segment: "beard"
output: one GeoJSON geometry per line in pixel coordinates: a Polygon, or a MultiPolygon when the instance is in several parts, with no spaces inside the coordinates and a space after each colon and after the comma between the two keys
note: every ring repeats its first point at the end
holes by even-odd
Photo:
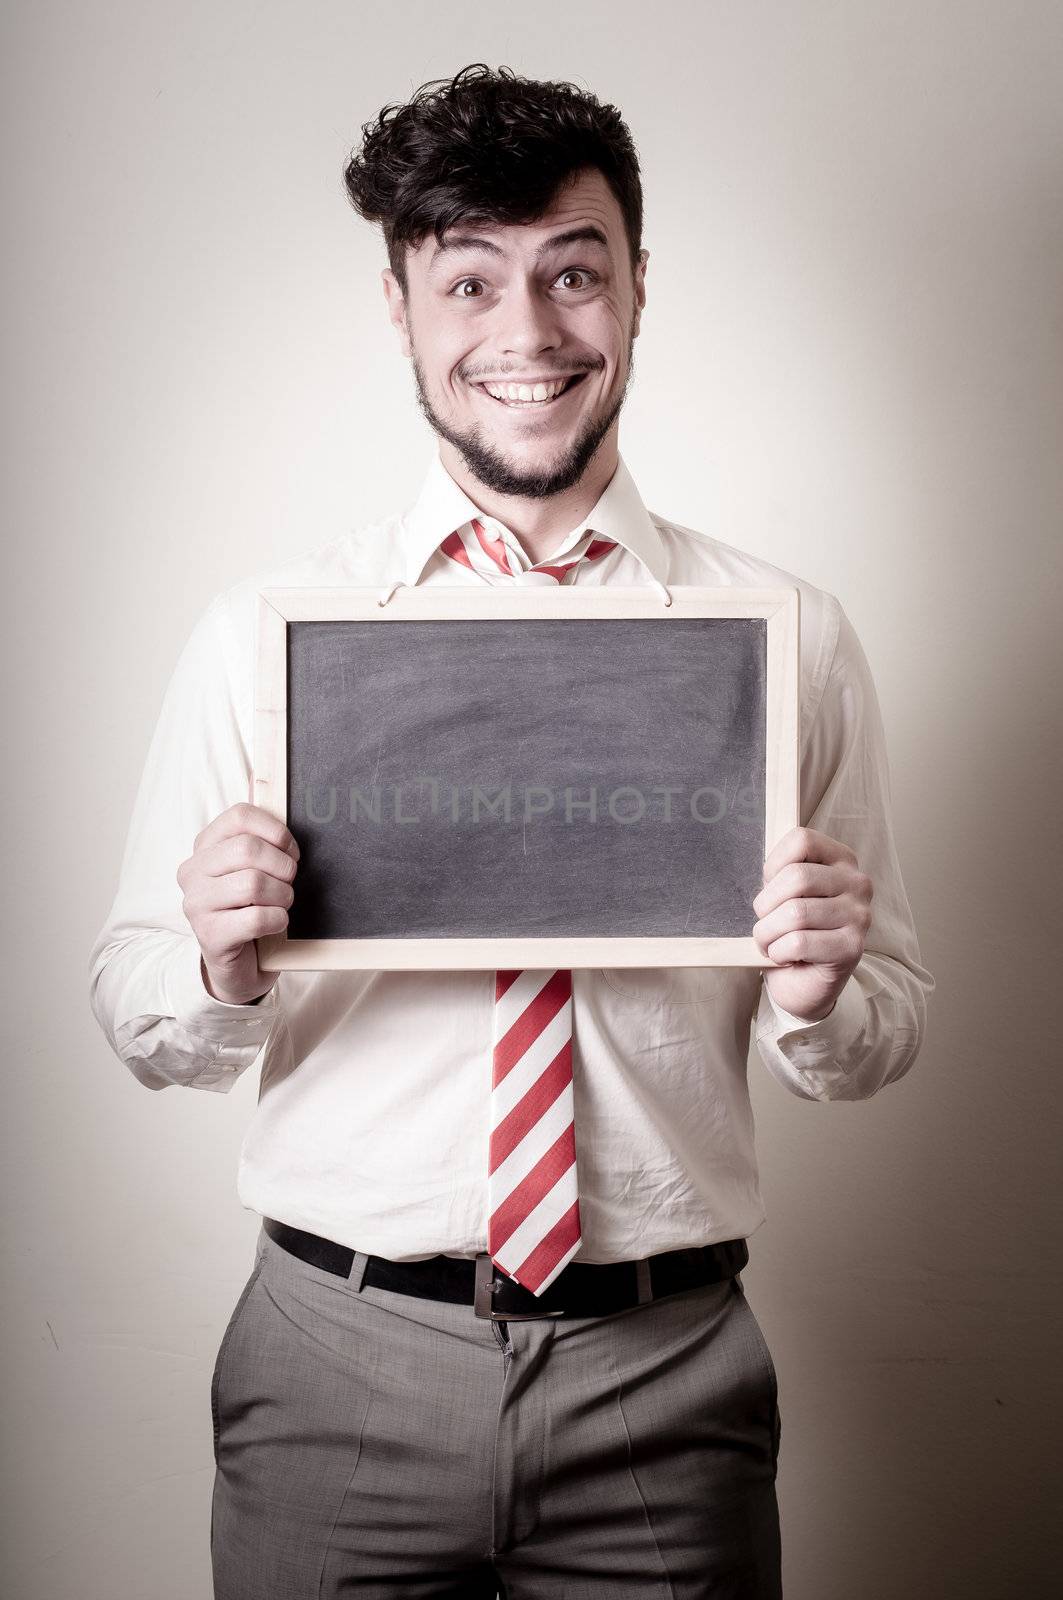
{"type": "Polygon", "coordinates": [[[415,352],[412,359],[419,408],[434,432],[447,441],[460,453],[468,469],[485,488],[498,494],[529,499],[545,499],[564,492],[578,483],[619,413],[626,398],[634,372],[634,318],[627,349],[627,373],[622,391],[607,413],[598,417],[588,417],[577,437],[557,461],[527,469],[515,468],[485,437],[482,429],[475,426],[464,432],[449,426],[435,412],[427,395],[423,371],[415,352]]]}

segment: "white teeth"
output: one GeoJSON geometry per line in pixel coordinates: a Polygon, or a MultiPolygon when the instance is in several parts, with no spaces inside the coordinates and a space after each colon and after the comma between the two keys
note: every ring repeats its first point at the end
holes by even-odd
{"type": "Polygon", "coordinates": [[[505,402],[519,404],[543,403],[557,397],[565,388],[568,380],[564,378],[547,382],[538,382],[533,385],[521,384],[494,384],[486,383],[482,386],[494,397],[505,402]]]}

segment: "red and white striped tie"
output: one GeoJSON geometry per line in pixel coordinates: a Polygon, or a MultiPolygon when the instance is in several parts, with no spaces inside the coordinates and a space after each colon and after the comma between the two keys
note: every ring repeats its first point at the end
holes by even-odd
{"type": "MultiPolygon", "coordinates": [[[[498,971],[495,976],[488,1188],[488,1255],[501,1270],[536,1295],[541,1294],[572,1259],[581,1240],[573,1101],[572,1058],[572,975],[570,970],[498,971]]],[[[476,517],[442,542],[444,554],[490,582],[565,583],[566,575],[583,560],[596,560],[617,546],[589,530],[561,561],[526,568],[501,535],[476,517]]]]}
{"type": "Polygon", "coordinates": [[[537,1295],[546,1289],[575,1253],[581,1238],[577,1178],[572,1079],[572,976],[569,970],[546,971],[501,971],[496,974],[489,1158],[488,1255],[507,1274],[537,1295]]]}

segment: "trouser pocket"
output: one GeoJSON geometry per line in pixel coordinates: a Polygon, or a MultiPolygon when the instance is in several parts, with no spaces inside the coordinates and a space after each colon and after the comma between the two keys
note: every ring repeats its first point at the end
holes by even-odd
{"type": "Polygon", "coordinates": [[[227,1352],[242,1315],[244,1308],[262,1268],[263,1257],[261,1250],[257,1255],[251,1273],[240,1294],[223,1335],[215,1361],[211,1382],[211,1404],[213,1435],[213,1449],[215,1465],[218,1466],[220,1433],[220,1405],[219,1392],[223,1366],[227,1352]]]}
{"type": "Polygon", "coordinates": [[[772,1445],[773,1468],[777,1471],[779,1450],[781,1439],[781,1416],[778,1400],[778,1379],[772,1354],[760,1324],[748,1300],[740,1275],[735,1275],[734,1282],[739,1291],[748,1320],[749,1331],[757,1351],[767,1383],[772,1445]]]}

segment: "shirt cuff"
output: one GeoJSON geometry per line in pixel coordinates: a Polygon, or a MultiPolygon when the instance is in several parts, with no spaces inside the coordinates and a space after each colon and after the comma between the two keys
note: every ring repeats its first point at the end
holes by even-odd
{"type": "Polygon", "coordinates": [[[221,1001],[209,993],[203,980],[200,947],[193,937],[183,942],[170,970],[168,986],[172,1013],[180,1024],[196,1034],[219,1044],[249,1044],[265,1042],[273,1027],[279,1009],[278,982],[257,1003],[233,1004],[221,1001]]]}
{"type": "Polygon", "coordinates": [[[863,1031],[866,1017],[866,999],[855,974],[851,974],[830,1012],[819,1021],[808,1021],[791,1014],[775,1002],[765,981],[763,985],[757,1024],[757,1037],[774,1043],[795,1067],[811,1069],[842,1065],[846,1056],[863,1031]]]}

